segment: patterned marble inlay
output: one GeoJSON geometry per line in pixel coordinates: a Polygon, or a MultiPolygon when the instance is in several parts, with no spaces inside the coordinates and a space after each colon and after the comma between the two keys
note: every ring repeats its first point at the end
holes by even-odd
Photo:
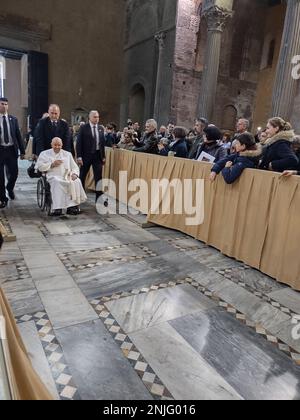
{"type": "Polygon", "coordinates": [[[61,400],[81,400],[80,396],[64,357],[62,349],[56,337],[55,333],[46,312],[40,312],[32,314],[16,317],[17,324],[30,321],[34,321],[47,359],[54,379],[57,390],[61,400]]]}
{"type": "Polygon", "coordinates": [[[202,286],[197,282],[190,278],[167,283],[163,283],[140,289],[136,289],[129,292],[117,293],[111,296],[99,298],[92,301],[90,301],[101,320],[107,320],[106,326],[110,332],[115,334],[117,330],[113,329],[113,331],[109,330],[111,326],[117,325],[118,333],[125,335],[124,331],[120,332],[120,328],[116,321],[110,312],[108,306],[106,305],[108,302],[118,300],[127,297],[151,292],[151,291],[163,289],[170,287],[175,287],[179,285],[186,284],[190,285],[217,304],[217,305],[225,310],[243,324],[252,329],[258,334],[264,338],[270,343],[275,346],[281,351],[287,355],[298,365],[300,365],[300,353],[298,352],[287,344],[279,339],[268,331],[261,325],[254,322],[249,319],[245,315],[223,300],[215,293],[202,286]]]}
{"type": "Polygon", "coordinates": [[[155,252],[151,251],[148,247],[143,244],[136,243],[134,244],[128,244],[112,246],[85,251],[77,251],[65,253],[58,253],[57,255],[69,271],[82,270],[88,269],[114,263],[122,263],[138,261],[143,259],[158,256],[155,252]]]}
{"type": "Polygon", "coordinates": [[[3,277],[4,282],[16,280],[23,280],[31,278],[30,275],[29,271],[24,261],[24,260],[19,259],[21,260],[12,261],[8,261],[0,262],[0,279],[3,277]]]}
{"type": "Polygon", "coordinates": [[[94,227],[90,229],[85,228],[87,229],[82,228],[82,230],[72,230],[72,226],[68,229],[72,232],[62,233],[51,233],[47,227],[44,223],[40,224],[39,223],[39,228],[42,233],[46,238],[51,236],[60,237],[64,237],[76,235],[82,235],[92,233],[100,233],[112,231],[117,229],[111,224],[112,223],[102,221],[103,226],[99,227],[98,228],[96,222],[94,226],[94,227]]]}
{"type": "Polygon", "coordinates": [[[217,272],[226,278],[254,294],[255,296],[260,298],[261,300],[270,304],[275,308],[288,315],[292,317],[300,314],[286,307],[280,303],[274,298],[271,298],[267,293],[271,292],[267,288],[265,293],[260,287],[259,291],[258,287],[254,287],[240,280],[232,274],[238,272],[242,272],[251,269],[250,267],[247,268],[240,267],[233,269],[232,268],[221,270],[215,270],[217,272]]]}

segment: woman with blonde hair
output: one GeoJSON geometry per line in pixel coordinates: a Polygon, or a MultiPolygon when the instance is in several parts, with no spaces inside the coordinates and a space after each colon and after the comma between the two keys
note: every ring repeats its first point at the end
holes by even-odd
{"type": "Polygon", "coordinates": [[[269,170],[277,172],[283,172],[286,170],[293,170],[297,168],[299,161],[297,157],[292,149],[292,145],[295,135],[290,124],[281,118],[279,117],[274,117],[269,120],[266,128],[267,138],[263,143],[264,147],[263,156],[260,166],[260,169],[269,170]]]}

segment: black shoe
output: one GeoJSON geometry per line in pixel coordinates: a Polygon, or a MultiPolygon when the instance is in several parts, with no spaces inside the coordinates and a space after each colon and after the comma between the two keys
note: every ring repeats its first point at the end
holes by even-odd
{"type": "Polygon", "coordinates": [[[15,200],[15,195],[14,191],[8,191],[8,195],[11,200],[15,200]]]}
{"type": "Polygon", "coordinates": [[[62,216],[62,211],[63,210],[60,209],[56,210],[50,214],[50,216],[57,217],[62,216]]]}
{"type": "Polygon", "coordinates": [[[7,206],[7,201],[4,201],[0,202],[0,209],[6,208],[7,206]]]}
{"type": "Polygon", "coordinates": [[[67,214],[69,215],[78,216],[76,215],[80,214],[80,210],[78,206],[73,206],[75,207],[71,207],[67,209],[67,214]]]}

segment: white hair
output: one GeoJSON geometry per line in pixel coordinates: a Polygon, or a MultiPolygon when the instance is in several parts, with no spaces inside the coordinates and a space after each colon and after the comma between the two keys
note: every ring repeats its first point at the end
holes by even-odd
{"type": "Polygon", "coordinates": [[[250,126],[250,124],[249,120],[242,118],[241,118],[238,120],[243,122],[242,123],[246,126],[244,127],[248,130],[250,126]]]}
{"type": "Polygon", "coordinates": [[[155,121],[157,120],[151,119],[150,119],[146,121],[146,124],[148,124],[153,128],[156,130],[157,130],[158,126],[157,122],[155,121]]]}
{"type": "Polygon", "coordinates": [[[52,139],[51,144],[54,144],[56,142],[60,142],[63,146],[63,142],[61,138],[57,137],[56,137],[52,139]]]}
{"type": "Polygon", "coordinates": [[[89,114],[89,119],[92,115],[96,114],[98,114],[100,113],[96,110],[91,110],[89,114]]]}

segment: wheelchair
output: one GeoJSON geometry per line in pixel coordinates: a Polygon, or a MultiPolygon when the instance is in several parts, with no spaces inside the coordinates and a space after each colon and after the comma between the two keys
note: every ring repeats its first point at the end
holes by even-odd
{"type": "Polygon", "coordinates": [[[49,182],[48,183],[46,174],[42,174],[38,181],[37,186],[37,200],[38,206],[42,212],[46,212],[48,216],[51,214],[51,207],[52,203],[51,190],[49,182]]]}

